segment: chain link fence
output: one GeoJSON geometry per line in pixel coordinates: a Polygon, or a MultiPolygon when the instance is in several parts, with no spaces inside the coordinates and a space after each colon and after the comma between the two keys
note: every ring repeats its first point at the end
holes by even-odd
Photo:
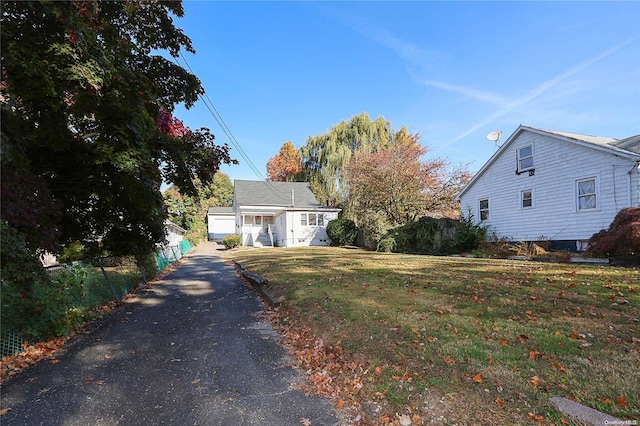
{"type": "MultiPolygon", "coordinates": [[[[108,256],[52,266],[45,268],[51,282],[51,297],[61,297],[60,301],[51,299],[49,303],[66,306],[58,306],[62,316],[66,316],[65,320],[58,320],[58,327],[57,332],[65,331],[63,327],[71,327],[80,321],[90,318],[89,312],[112,301],[117,301],[137,287],[144,285],[147,278],[138,267],[134,258],[108,256]]],[[[23,351],[26,337],[9,324],[6,317],[2,315],[3,322],[0,337],[0,357],[16,355],[23,351]]],[[[194,246],[184,239],[179,245],[161,247],[156,254],[156,263],[158,272],[176,262],[189,252],[194,246]]]]}

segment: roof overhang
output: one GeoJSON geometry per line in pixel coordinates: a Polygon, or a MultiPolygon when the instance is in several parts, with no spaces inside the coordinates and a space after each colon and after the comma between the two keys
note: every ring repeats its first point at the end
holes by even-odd
{"type": "Polygon", "coordinates": [[[557,132],[544,130],[522,125],[519,125],[518,127],[503,144],[489,159],[480,169],[458,194],[454,199],[459,202],[461,198],[496,160],[501,156],[503,152],[507,150],[512,143],[525,131],[552,138],[610,154],[631,160],[636,162],[640,161],[640,155],[608,144],[607,145],[583,141],[567,136],[568,133],[557,132]]]}

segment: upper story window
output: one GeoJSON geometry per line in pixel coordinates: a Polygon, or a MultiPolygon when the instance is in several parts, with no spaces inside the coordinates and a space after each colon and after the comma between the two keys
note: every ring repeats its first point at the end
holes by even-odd
{"type": "Polygon", "coordinates": [[[480,219],[481,221],[485,221],[489,220],[489,200],[487,199],[481,199],[479,202],[479,213],[480,219]]]}
{"type": "Polygon", "coordinates": [[[533,145],[528,145],[517,150],[517,156],[518,172],[521,172],[533,169],[534,165],[533,158],[533,145]]]}
{"type": "Polygon", "coordinates": [[[597,208],[597,191],[596,178],[594,177],[592,178],[582,179],[576,181],[577,209],[580,211],[595,209],[597,208]]]}
{"type": "Polygon", "coordinates": [[[526,208],[532,208],[533,206],[533,201],[532,190],[524,190],[522,191],[521,192],[521,208],[525,209],[526,208]]]}

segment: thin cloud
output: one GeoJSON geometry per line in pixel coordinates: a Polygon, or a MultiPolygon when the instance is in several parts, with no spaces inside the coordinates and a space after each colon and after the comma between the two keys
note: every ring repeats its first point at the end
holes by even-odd
{"type": "Polygon", "coordinates": [[[427,80],[422,82],[425,85],[448,91],[461,94],[467,97],[493,104],[498,105],[502,105],[508,100],[504,97],[492,92],[479,90],[469,87],[431,80],[427,80]]]}
{"type": "Polygon", "coordinates": [[[546,81],[523,96],[511,102],[482,121],[473,126],[454,139],[438,147],[443,148],[453,144],[519,107],[531,101],[550,89],[556,86],[562,82],[587,68],[604,59],[640,38],[640,36],[636,36],[625,41],[604,52],[585,61],[557,76],[551,79],[546,81]]]}
{"type": "Polygon", "coordinates": [[[366,38],[380,45],[389,49],[409,64],[424,70],[430,69],[433,63],[440,61],[442,56],[440,52],[426,50],[421,48],[398,37],[392,33],[379,26],[374,26],[342,10],[324,5],[314,4],[317,9],[326,14],[338,19],[342,24],[366,38]]]}

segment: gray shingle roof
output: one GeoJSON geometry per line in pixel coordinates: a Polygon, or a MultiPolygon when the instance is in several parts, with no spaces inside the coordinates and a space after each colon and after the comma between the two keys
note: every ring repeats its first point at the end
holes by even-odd
{"type": "Polygon", "coordinates": [[[633,136],[610,143],[617,147],[640,154],[640,134],[633,136]]]}
{"type": "Polygon", "coordinates": [[[640,134],[623,139],[618,140],[618,139],[607,137],[594,136],[544,129],[536,129],[549,133],[554,134],[575,140],[589,143],[612,149],[620,149],[635,153],[640,154],[640,134]]]}
{"type": "Polygon", "coordinates": [[[208,208],[208,214],[211,215],[234,215],[233,207],[212,207],[208,208]]]}
{"type": "Polygon", "coordinates": [[[234,188],[235,200],[240,205],[267,206],[275,206],[305,208],[315,208],[322,207],[317,201],[308,183],[304,182],[282,182],[260,181],[234,180],[234,188]],[[294,203],[292,206],[292,190],[294,203]]]}

